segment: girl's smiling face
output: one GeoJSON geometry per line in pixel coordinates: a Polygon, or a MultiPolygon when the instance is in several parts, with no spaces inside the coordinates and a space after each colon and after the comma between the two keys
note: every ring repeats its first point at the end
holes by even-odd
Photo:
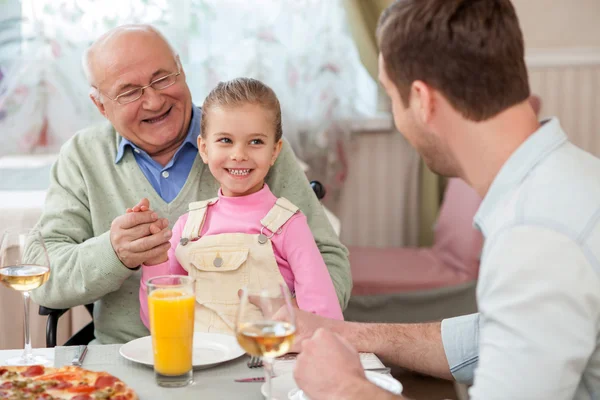
{"type": "Polygon", "coordinates": [[[282,147],[282,139],[276,141],[276,130],[273,113],[262,106],[257,104],[248,103],[242,105],[229,107],[225,106],[212,107],[202,115],[206,124],[203,134],[198,137],[198,145],[200,154],[204,163],[208,165],[211,172],[220,184],[224,196],[234,197],[248,195],[258,191],[263,187],[265,178],[270,168],[274,163],[282,147]]]}

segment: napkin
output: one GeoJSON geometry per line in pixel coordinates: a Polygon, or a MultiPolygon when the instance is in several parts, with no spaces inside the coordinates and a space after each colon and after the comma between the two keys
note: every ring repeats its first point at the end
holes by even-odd
{"type": "MultiPolygon", "coordinates": [[[[273,365],[273,369],[274,375],[281,375],[287,373],[292,372],[295,366],[296,362],[296,354],[291,354],[275,359],[273,365]]],[[[386,366],[372,353],[360,353],[359,356],[364,369],[371,368],[382,368],[386,366]]]]}

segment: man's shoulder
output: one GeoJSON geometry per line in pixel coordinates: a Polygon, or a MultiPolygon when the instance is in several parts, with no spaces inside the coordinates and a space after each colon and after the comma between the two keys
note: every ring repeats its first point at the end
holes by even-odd
{"type": "Polygon", "coordinates": [[[102,154],[115,154],[118,141],[118,135],[110,123],[106,122],[102,122],[84,128],[76,132],[70,139],[65,142],[61,148],[61,157],[77,158],[82,157],[89,158],[89,154],[94,154],[95,158],[102,154]]]}
{"type": "Polygon", "coordinates": [[[570,144],[553,157],[542,163],[525,179],[519,190],[519,196],[515,205],[515,215],[518,222],[547,224],[549,228],[554,228],[578,237],[593,228],[590,224],[598,223],[600,208],[600,159],[570,144]]]}
{"type": "Polygon", "coordinates": [[[110,146],[116,146],[117,134],[112,125],[107,121],[105,122],[101,122],[84,128],[78,131],[67,141],[63,147],[70,148],[79,148],[83,147],[87,148],[92,147],[94,148],[110,146]]]}

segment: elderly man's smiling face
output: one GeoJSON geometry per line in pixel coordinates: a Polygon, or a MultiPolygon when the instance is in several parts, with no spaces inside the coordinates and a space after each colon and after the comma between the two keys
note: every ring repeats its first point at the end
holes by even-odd
{"type": "Polygon", "coordinates": [[[185,81],[185,75],[177,57],[166,41],[153,30],[143,27],[120,27],[104,35],[90,49],[89,63],[91,84],[100,91],[99,99],[92,95],[92,99],[100,111],[113,125],[119,133],[153,156],[159,156],[170,153],[177,149],[186,136],[190,121],[192,104],[190,91],[185,81]],[[119,95],[137,87],[145,86],[158,79],[178,71],[182,72],[172,85],[160,91],[151,87],[145,89],[140,99],[126,104],[121,104],[108,98],[114,99],[119,95]]]}

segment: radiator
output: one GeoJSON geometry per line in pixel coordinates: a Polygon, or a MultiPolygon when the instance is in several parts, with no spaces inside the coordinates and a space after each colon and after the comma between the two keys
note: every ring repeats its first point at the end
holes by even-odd
{"type": "Polygon", "coordinates": [[[531,91],[542,99],[541,117],[555,116],[559,117],[561,124],[572,141],[578,146],[600,157],[600,49],[588,49],[550,50],[533,52],[527,57],[529,69],[531,91]]]}
{"type": "Polygon", "coordinates": [[[386,132],[364,132],[355,135],[348,149],[349,172],[336,210],[341,222],[341,241],[348,246],[363,246],[390,247],[416,245],[418,240],[418,196],[419,158],[416,152],[396,130],[386,132]]]}

